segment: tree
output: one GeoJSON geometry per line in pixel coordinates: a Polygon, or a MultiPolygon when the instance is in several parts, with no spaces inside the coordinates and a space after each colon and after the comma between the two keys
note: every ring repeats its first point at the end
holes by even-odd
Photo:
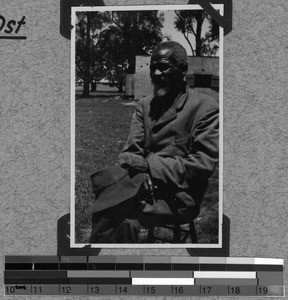
{"type": "Polygon", "coordinates": [[[175,23],[175,28],[181,32],[190,46],[193,56],[215,55],[219,48],[219,26],[205,11],[199,10],[175,10],[176,18],[175,23]],[[203,37],[202,31],[205,18],[208,22],[209,26],[209,31],[205,33],[205,36],[203,37]],[[190,35],[194,36],[195,44],[195,50],[192,44],[190,39],[190,35]]]}
{"type": "Polygon", "coordinates": [[[102,63],[107,74],[107,78],[122,92],[126,74],[130,73],[131,74],[135,73],[135,55],[149,55],[151,51],[162,39],[161,29],[163,26],[164,16],[156,11],[114,11],[110,13],[110,25],[101,32],[97,46],[97,51],[101,57],[102,63]]]}
{"type": "Polygon", "coordinates": [[[161,29],[163,26],[164,18],[163,14],[158,14],[158,11],[116,11],[111,13],[111,20],[113,24],[117,26],[122,34],[123,42],[123,46],[127,54],[128,64],[129,62],[128,71],[130,73],[135,73],[135,55],[145,55],[149,54],[152,49],[162,40],[162,36],[161,29]]]}
{"type": "Polygon", "coordinates": [[[110,11],[98,12],[81,12],[77,14],[78,22],[76,28],[76,71],[77,77],[83,79],[84,83],[83,97],[89,97],[89,85],[92,80],[99,80],[105,77],[118,88],[120,92],[123,92],[123,87],[126,73],[135,73],[135,55],[148,55],[153,48],[162,40],[161,28],[163,27],[164,16],[156,11],[110,11]]]}
{"type": "Polygon", "coordinates": [[[111,25],[109,28],[102,31],[100,35],[98,43],[96,47],[96,51],[101,59],[102,66],[105,73],[105,76],[109,81],[111,83],[118,88],[119,92],[123,92],[123,87],[125,80],[125,76],[128,66],[127,55],[123,46],[123,38],[120,29],[111,25]]]}
{"type": "Polygon", "coordinates": [[[105,13],[91,12],[78,12],[77,15],[78,21],[76,25],[76,77],[82,79],[84,83],[83,93],[82,96],[85,97],[89,97],[89,89],[90,83],[93,79],[98,80],[103,78],[103,67],[100,61],[99,56],[96,51],[96,46],[99,35],[103,26],[109,19],[105,13]]]}

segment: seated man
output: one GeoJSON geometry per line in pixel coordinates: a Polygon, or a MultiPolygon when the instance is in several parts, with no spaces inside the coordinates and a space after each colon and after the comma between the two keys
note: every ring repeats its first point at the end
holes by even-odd
{"type": "MultiPolygon", "coordinates": [[[[186,51],[178,42],[168,41],[160,44],[153,50],[150,66],[150,75],[153,85],[153,94],[140,100],[133,116],[129,136],[124,148],[120,154],[118,163],[132,173],[146,173],[147,180],[144,185],[147,192],[147,196],[130,205],[125,204],[125,211],[130,211],[125,218],[125,213],[112,231],[106,233],[117,232],[117,236],[122,232],[123,240],[113,240],[121,243],[137,242],[137,236],[140,229],[139,221],[147,215],[152,215],[158,217],[173,216],[188,222],[198,214],[201,202],[210,177],[218,161],[219,127],[219,105],[215,99],[190,89],[185,81],[188,65],[186,51]],[[131,210],[135,211],[132,215],[131,210]]],[[[100,230],[95,224],[100,221],[94,218],[93,227],[98,229],[92,231],[90,243],[97,242],[97,236],[100,230]]],[[[106,219],[113,218],[119,211],[119,206],[116,210],[111,209],[106,215],[106,219]]]]}

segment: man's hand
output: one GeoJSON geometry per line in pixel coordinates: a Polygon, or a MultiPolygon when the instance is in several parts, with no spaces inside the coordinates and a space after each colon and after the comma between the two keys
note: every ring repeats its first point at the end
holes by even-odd
{"type": "Polygon", "coordinates": [[[145,174],[145,181],[143,183],[146,194],[146,202],[152,205],[153,205],[154,202],[158,202],[155,200],[154,193],[154,187],[151,178],[149,174],[145,174]]]}
{"type": "Polygon", "coordinates": [[[144,173],[149,171],[149,167],[147,162],[146,159],[139,155],[133,153],[125,152],[119,155],[118,163],[122,165],[124,168],[128,168],[130,170],[135,171],[140,173],[144,173]]]}

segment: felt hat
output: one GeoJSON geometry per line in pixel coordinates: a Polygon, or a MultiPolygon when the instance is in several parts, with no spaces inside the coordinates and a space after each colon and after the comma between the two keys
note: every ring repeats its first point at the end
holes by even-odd
{"type": "Polygon", "coordinates": [[[88,208],[87,213],[90,214],[102,211],[109,208],[121,203],[127,200],[137,196],[145,179],[144,173],[139,173],[132,177],[127,170],[119,165],[113,165],[115,166],[108,167],[101,169],[90,175],[90,178],[92,183],[93,191],[96,197],[96,201],[88,208]]]}

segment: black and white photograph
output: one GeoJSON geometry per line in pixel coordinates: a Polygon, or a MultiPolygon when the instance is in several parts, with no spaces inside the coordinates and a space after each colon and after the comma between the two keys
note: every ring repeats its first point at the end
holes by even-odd
{"type": "Polygon", "coordinates": [[[1,2],[0,23],[0,85],[1,141],[0,145],[1,253],[2,258],[0,294],[6,299],[87,299],[94,296],[99,299],[139,299],[145,297],[167,299],[178,297],[212,299],[230,297],[284,299],[288,291],[288,250],[287,204],[288,186],[288,132],[287,128],[288,60],[288,0],[190,0],[186,1],[116,0],[60,0],[40,1],[9,0],[1,2]]]}
{"type": "MultiPolygon", "coordinates": [[[[71,56],[71,247],[79,248],[84,246],[114,248],[220,248],[222,244],[223,181],[223,29],[207,12],[197,5],[156,5],[148,6],[72,7],[71,56]]],[[[222,5],[214,5],[215,9],[222,13],[222,5]]]]}

